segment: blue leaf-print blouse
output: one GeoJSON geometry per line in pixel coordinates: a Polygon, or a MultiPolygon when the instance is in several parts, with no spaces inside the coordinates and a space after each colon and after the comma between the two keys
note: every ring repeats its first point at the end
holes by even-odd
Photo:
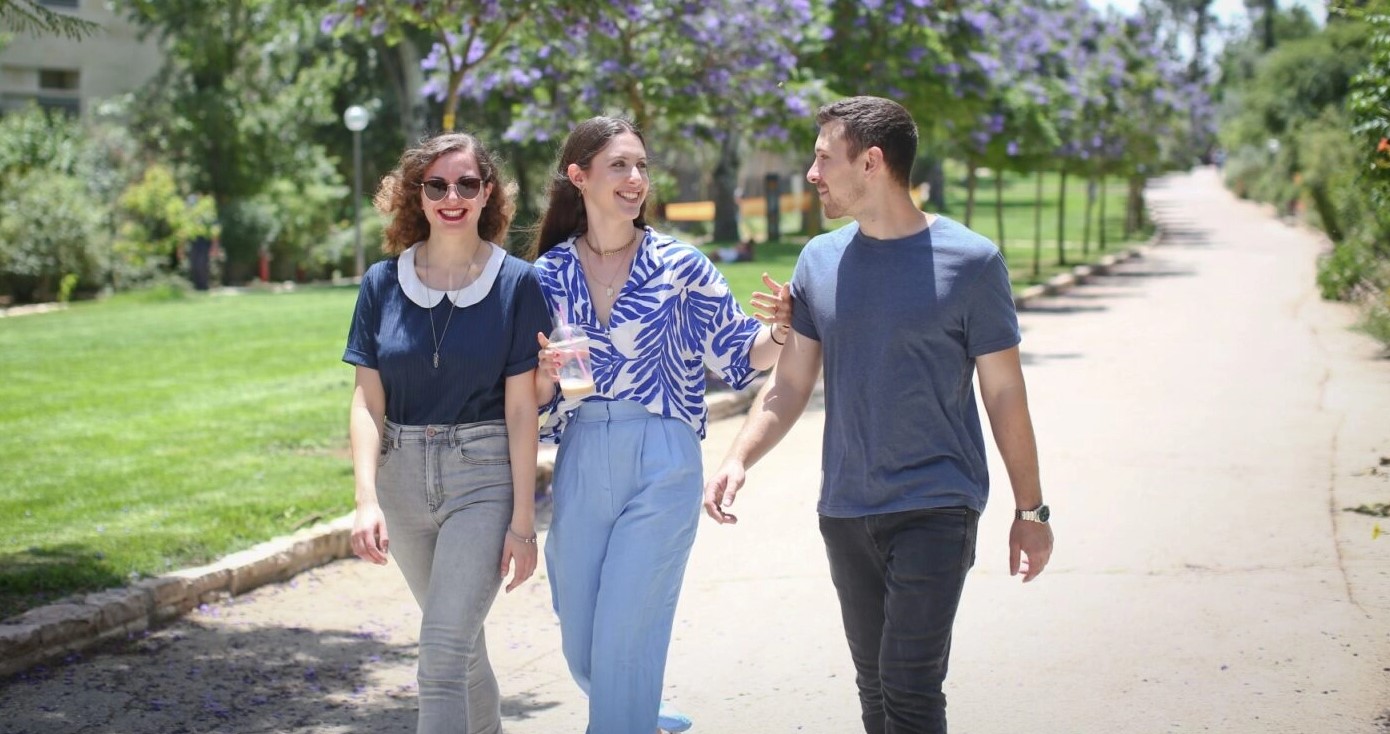
{"type": "MultiPolygon", "coordinates": [[[[553,247],[534,263],[553,318],[581,325],[589,336],[596,392],[584,400],[633,400],[655,414],[683,420],[703,439],[708,415],[704,398],[706,365],[734,389],[746,388],[756,374],[749,357],[761,323],[742,310],[723,277],[706,256],[695,247],[647,228],[629,276],[612,307],[607,328],[598,321],[572,238],[553,247]]],[[[558,443],[577,401],[563,401],[558,392],[540,434],[542,441],[558,443]]]]}

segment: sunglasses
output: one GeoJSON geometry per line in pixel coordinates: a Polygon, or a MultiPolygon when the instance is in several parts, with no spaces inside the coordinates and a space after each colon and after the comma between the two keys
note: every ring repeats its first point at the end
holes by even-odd
{"type": "Polygon", "coordinates": [[[468,176],[459,178],[456,182],[449,182],[441,178],[432,178],[424,180],[420,185],[426,197],[432,201],[441,201],[446,197],[449,187],[453,186],[458,197],[462,199],[469,200],[476,198],[480,193],[484,182],[481,178],[468,176]]]}

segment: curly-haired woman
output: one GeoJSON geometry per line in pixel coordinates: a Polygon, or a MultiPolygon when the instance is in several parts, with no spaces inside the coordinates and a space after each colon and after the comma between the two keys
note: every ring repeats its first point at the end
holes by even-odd
{"type": "Polygon", "coordinates": [[[343,360],[357,368],[349,425],[356,489],[356,518],[351,540],[355,555],[380,565],[393,555],[423,613],[419,649],[419,732],[500,732],[499,688],[487,658],[483,621],[510,566],[508,592],[527,579],[537,567],[534,498],[537,446],[536,331],[549,329],[548,309],[533,267],[498,247],[511,221],[512,205],[495,161],[474,136],[446,133],[405,151],[395,169],[382,180],[374,203],[390,219],[382,247],[390,257],[373,265],[363,278],[343,360]]]}

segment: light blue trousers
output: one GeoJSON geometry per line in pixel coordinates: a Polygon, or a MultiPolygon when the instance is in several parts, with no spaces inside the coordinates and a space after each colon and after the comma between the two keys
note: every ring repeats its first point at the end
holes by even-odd
{"type": "Polygon", "coordinates": [[[651,414],[637,402],[591,401],[583,403],[562,437],[553,482],[553,517],[545,549],[553,601],[560,620],[563,651],[573,676],[589,697],[589,734],[652,734],[656,730],[665,668],[675,610],[686,565],[695,536],[702,499],[702,462],[698,435],[684,422],[651,414]]]}
{"type": "Polygon", "coordinates": [[[450,426],[404,426],[386,423],[377,473],[378,499],[386,520],[390,549],[423,613],[419,642],[419,711],[418,734],[495,734],[500,731],[500,698],[498,685],[488,659],[482,625],[500,586],[499,568],[504,538],[513,510],[513,493],[506,425],[500,421],[450,426]]]}

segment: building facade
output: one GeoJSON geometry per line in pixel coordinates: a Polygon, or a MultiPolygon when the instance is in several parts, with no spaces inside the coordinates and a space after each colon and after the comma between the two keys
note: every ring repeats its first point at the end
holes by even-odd
{"type": "Polygon", "coordinates": [[[83,116],[88,115],[101,99],[135,90],[159,70],[163,57],[157,38],[141,38],[139,28],[112,9],[106,0],[39,0],[42,5],[54,11],[70,14],[97,24],[101,29],[79,40],[53,35],[38,36],[14,33],[0,47],[0,114],[34,103],[46,108],[63,110],[83,116]]]}

